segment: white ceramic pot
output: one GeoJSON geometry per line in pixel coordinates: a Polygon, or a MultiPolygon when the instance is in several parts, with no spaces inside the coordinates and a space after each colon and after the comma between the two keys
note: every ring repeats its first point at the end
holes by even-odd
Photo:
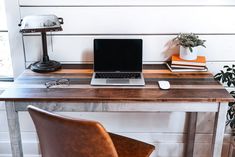
{"type": "Polygon", "coordinates": [[[182,46],[180,46],[180,58],[186,60],[196,60],[197,58],[197,51],[198,51],[197,47],[192,48],[193,50],[193,52],[191,52],[189,48],[186,48],[182,46]]]}

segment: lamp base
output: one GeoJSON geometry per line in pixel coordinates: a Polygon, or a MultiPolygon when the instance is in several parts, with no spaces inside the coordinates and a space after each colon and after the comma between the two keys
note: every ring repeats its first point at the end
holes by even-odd
{"type": "Polygon", "coordinates": [[[59,62],[51,60],[44,62],[40,61],[36,62],[32,64],[31,63],[30,69],[35,72],[41,73],[48,72],[52,72],[57,70],[61,68],[61,64],[59,62]]]}

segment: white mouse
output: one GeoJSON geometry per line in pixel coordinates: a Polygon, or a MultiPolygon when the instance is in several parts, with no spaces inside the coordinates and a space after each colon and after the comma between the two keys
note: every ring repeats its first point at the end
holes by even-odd
{"type": "Polygon", "coordinates": [[[169,81],[158,81],[159,87],[162,89],[170,89],[170,85],[169,81]]]}

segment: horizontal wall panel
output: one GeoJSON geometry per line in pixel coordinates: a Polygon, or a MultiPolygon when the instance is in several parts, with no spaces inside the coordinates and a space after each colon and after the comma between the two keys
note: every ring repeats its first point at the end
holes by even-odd
{"type": "MultiPolygon", "coordinates": [[[[99,121],[108,130],[112,132],[118,132],[123,133],[127,132],[136,133],[141,133],[145,132],[152,133],[150,132],[159,133],[186,133],[187,127],[186,113],[177,112],[167,113],[163,112],[159,113],[138,113],[134,112],[130,113],[112,113],[108,112],[104,113],[86,112],[59,112],[59,114],[77,118],[87,119],[99,121]],[[177,119],[177,123],[175,123],[174,119],[177,119]]],[[[212,133],[213,126],[214,122],[214,113],[199,113],[197,125],[197,133],[212,133]]],[[[27,112],[19,112],[20,123],[21,131],[35,131],[35,129],[31,118],[27,112]]]]}
{"type": "MultiPolygon", "coordinates": [[[[35,132],[23,132],[25,131],[21,132],[21,137],[23,142],[38,142],[37,133],[35,132]]],[[[9,132],[0,132],[0,142],[9,141],[10,141],[9,132]]],[[[203,137],[203,135],[199,135],[198,139],[201,140],[201,137],[203,137]]],[[[210,138],[210,135],[209,138],[206,139],[211,139],[210,138]]],[[[228,137],[224,138],[227,139],[227,138],[228,137]]],[[[207,141],[209,140],[205,140],[207,141]]]]}
{"type": "Polygon", "coordinates": [[[226,65],[233,66],[231,65],[235,64],[235,61],[229,61],[225,62],[213,62],[207,63],[207,66],[210,72],[211,72],[215,75],[221,71],[219,70],[222,70],[224,65],[226,65]]]}
{"type": "Polygon", "coordinates": [[[6,110],[5,109],[5,102],[4,101],[0,101],[0,111],[6,110]]]}
{"type": "Polygon", "coordinates": [[[7,120],[6,111],[0,111],[0,132],[8,132],[8,125],[7,120]]]}
{"type": "MultiPolygon", "coordinates": [[[[143,59],[145,62],[149,62],[164,61],[168,60],[171,55],[179,52],[179,48],[171,41],[176,35],[152,35],[154,36],[146,35],[142,36],[138,35],[133,36],[48,36],[48,50],[50,58],[56,60],[64,62],[93,62],[93,40],[96,38],[134,38],[143,39],[143,59]],[[51,39],[54,42],[52,47],[51,39]]],[[[205,55],[208,61],[235,61],[234,48],[235,50],[235,35],[200,35],[200,38],[206,40],[205,46],[208,48],[198,47],[199,55],[205,55]]],[[[41,36],[24,36],[25,49],[26,57],[26,61],[36,61],[40,59],[42,50],[41,41],[41,36]]]]}
{"type": "MultiPolygon", "coordinates": [[[[61,114],[73,117],[81,118],[85,119],[96,120],[100,122],[104,125],[106,129],[112,132],[186,132],[186,127],[184,123],[186,117],[186,113],[175,112],[173,113],[134,113],[136,112],[130,113],[103,113],[83,112],[60,112],[60,115],[61,114]],[[174,119],[177,119],[178,123],[175,123],[174,119]]],[[[35,129],[31,119],[28,113],[26,112],[20,112],[19,115],[21,131],[34,131],[35,129]]]]}
{"type": "Polygon", "coordinates": [[[64,31],[60,32],[64,34],[139,34],[146,33],[150,34],[157,33],[172,33],[183,32],[206,33],[235,33],[234,24],[235,26],[235,18],[233,18],[235,11],[234,7],[94,7],[33,7],[21,7],[21,16],[23,17],[27,15],[38,14],[55,14],[60,17],[64,17],[64,23],[63,27],[64,31]]]}
{"type": "Polygon", "coordinates": [[[4,142],[0,142],[0,150],[1,154],[11,154],[11,149],[9,141],[7,142],[8,141],[4,142]]]}
{"type": "Polygon", "coordinates": [[[3,30],[7,30],[6,17],[5,11],[5,7],[4,0],[1,0],[0,3],[0,20],[1,18],[0,27],[0,31],[3,30]]]}
{"type": "MultiPolygon", "coordinates": [[[[31,154],[35,155],[39,154],[39,146],[37,142],[23,142],[23,151],[26,155],[31,154]]],[[[8,142],[0,142],[0,150],[1,154],[11,154],[11,150],[10,143],[8,142]]]]}
{"type": "MultiPolygon", "coordinates": [[[[173,36],[167,36],[155,37],[147,36],[149,37],[137,36],[132,37],[124,36],[119,36],[115,37],[105,36],[100,37],[92,36],[53,36],[53,50],[49,43],[48,49],[49,55],[51,58],[59,61],[72,62],[80,61],[81,62],[93,62],[93,42],[94,38],[142,38],[144,42],[143,47],[143,60],[146,61],[160,61],[165,60],[167,59],[167,55],[160,51],[164,51],[164,46],[167,42],[173,38],[173,36]]],[[[26,61],[35,61],[41,58],[39,55],[41,51],[41,40],[39,36],[33,37],[35,36],[26,36],[24,37],[26,57],[26,61]]]]}
{"type": "MultiPolygon", "coordinates": [[[[14,83],[12,82],[3,82],[5,81],[1,82],[0,80],[0,89],[1,91],[6,89],[7,88],[8,88],[14,83]]],[[[1,95],[1,92],[0,93],[1,95]]]]}
{"type": "Polygon", "coordinates": [[[51,0],[50,1],[46,0],[39,0],[41,1],[35,0],[19,0],[19,4],[22,5],[36,5],[34,6],[41,5],[45,6],[48,5],[60,5],[64,6],[71,5],[99,5],[97,6],[102,5],[233,5],[235,4],[234,0],[176,0],[178,1],[172,0],[133,0],[135,1],[131,0],[98,0],[100,1],[94,0],[69,0],[65,1],[51,0]]]}
{"type": "MultiPolygon", "coordinates": [[[[155,150],[151,156],[152,157],[182,157],[184,152],[185,146],[185,144],[181,143],[156,143],[158,144],[154,144],[156,148],[156,152],[155,150]]],[[[24,156],[37,155],[39,155],[39,147],[38,143],[32,142],[26,142],[28,143],[23,143],[23,146],[24,156]]],[[[195,151],[196,157],[207,157],[209,156],[210,148],[210,144],[208,143],[195,143],[195,151]]],[[[2,148],[2,152],[4,152],[0,154],[5,154],[7,155],[11,153],[10,147],[10,143],[5,143],[7,142],[1,143],[0,141],[0,152],[2,148]]],[[[227,157],[228,152],[229,148],[229,144],[224,144],[223,146],[222,157],[227,157]]]]}
{"type": "MultiPolygon", "coordinates": [[[[26,60],[27,62],[27,60],[31,60],[32,59],[34,61],[40,60],[42,57],[43,52],[42,51],[42,41],[41,36],[38,36],[34,37],[30,36],[28,37],[24,37],[25,56],[26,60]]],[[[52,51],[54,51],[52,48],[52,39],[51,37],[47,37],[47,46],[48,52],[50,59],[55,57],[53,56],[60,55],[56,53],[56,54],[52,51]]],[[[63,45],[66,47],[68,46],[63,45]]]]}
{"type": "MultiPolygon", "coordinates": [[[[96,120],[101,122],[109,131],[123,133],[129,132],[134,133],[152,132],[157,133],[181,133],[186,132],[187,126],[187,122],[185,122],[185,113],[176,113],[178,112],[170,113],[85,113],[83,112],[79,113],[75,112],[71,112],[65,113],[61,112],[58,114],[64,114],[68,116],[87,119],[96,120]],[[178,123],[174,123],[174,119],[177,119],[178,123]],[[141,123],[144,121],[146,123],[141,123]]],[[[214,122],[214,113],[199,113],[197,125],[197,133],[201,134],[205,134],[212,133],[212,130],[214,122]]],[[[34,125],[32,122],[31,118],[28,113],[24,112],[20,112],[20,121],[21,131],[25,132],[35,131],[34,125]]],[[[1,125],[0,130],[2,132],[7,132],[8,130],[6,115],[5,111],[1,111],[0,114],[1,121],[0,122],[1,125]]]]}
{"type": "MultiPolygon", "coordinates": [[[[24,157],[41,157],[41,155],[37,155],[29,154],[24,154],[24,157]]],[[[0,157],[12,157],[12,155],[10,154],[0,154],[0,157]]]]}
{"type": "Polygon", "coordinates": [[[3,142],[10,141],[9,132],[2,132],[1,130],[0,135],[0,142],[3,142]]]}
{"type": "MultiPolygon", "coordinates": [[[[121,132],[113,132],[113,133],[139,140],[149,143],[185,143],[187,138],[187,134],[185,133],[151,133],[143,132],[139,133],[121,132]]],[[[24,132],[21,132],[22,141],[25,142],[38,142],[38,140],[37,133],[34,131],[27,132],[23,131],[24,132]]],[[[206,134],[196,134],[195,142],[198,143],[210,143],[212,139],[213,134],[204,133],[206,134]]],[[[0,132],[0,142],[9,141],[10,137],[8,132],[0,132]]],[[[225,134],[224,139],[224,143],[230,143],[231,134],[225,134]]]]}
{"type": "MultiPolygon", "coordinates": [[[[113,133],[117,134],[135,139],[143,141],[149,143],[185,143],[187,138],[187,134],[173,133],[123,133],[115,132],[113,133]]],[[[36,132],[22,132],[21,135],[23,143],[38,143],[38,139],[37,134],[36,132]]],[[[197,134],[196,137],[195,142],[198,143],[210,143],[212,139],[213,134],[197,134]]],[[[9,142],[9,133],[7,132],[0,132],[0,143],[3,142],[9,142]]],[[[224,141],[224,143],[229,144],[231,139],[229,138],[231,138],[230,134],[225,134],[224,141]]]]}
{"type": "MultiPolygon", "coordinates": [[[[187,134],[175,133],[127,133],[123,132],[125,133],[116,133],[118,134],[136,139],[150,143],[186,143],[187,138],[187,134]]],[[[197,143],[209,143],[213,140],[212,139],[213,134],[210,134],[206,133],[204,134],[196,134],[195,141],[197,143]]],[[[231,134],[225,134],[224,137],[224,143],[230,143],[231,134]]]]}

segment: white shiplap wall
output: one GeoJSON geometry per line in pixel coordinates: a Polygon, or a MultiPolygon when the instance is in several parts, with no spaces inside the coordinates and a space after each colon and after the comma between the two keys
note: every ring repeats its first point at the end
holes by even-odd
{"type": "MultiPolygon", "coordinates": [[[[51,59],[57,60],[63,63],[91,63],[93,59],[93,38],[142,38],[144,42],[144,63],[159,63],[168,59],[172,53],[177,53],[178,49],[172,46],[170,40],[175,37],[178,32],[193,32],[199,34],[200,37],[207,40],[206,44],[207,48],[200,48],[200,54],[205,55],[208,60],[208,67],[214,74],[226,64],[232,65],[235,61],[235,18],[232,17],[235,13],[235,0],[98,0],[60,0],[62,1],[54,0],[14,0],[10,1],[6,1],[8,10],[13,7],[18,10],[13,13],[9,11],[7,13],[10,25],[9,30],[12,47],[13,61],[18,61],[21,67],[15,65],[15,75],[19,74],[23,70],[22,65],[27,65],[40,58],[41,46],[41,40],[39,35],[35,34],[26,34],[23,37],[22,41],[18,34],[18,28],[12,25],[12,23],[27,15],[36,14],[50,14],[52,13],[64,18],[63,31],[48,35],[48,47],[51,59]],[[15,45],[14,40],[22,42],[15,45]],[[18,57],[20,52],[21,58],[18,57]]],[[[183,155],[187,122],[187,114],[181,113],[127,113],[62,113],[72,116],[98,120],[110,131],[119,133],[155,144],[159,150],[152,155],[152,157],[182,157],[183,155]]],[[[196,142],[196,148],[195,152],[198,157],[204,157],[208,156],[209,145],[211,141],[211,136],[213,125],[213,114],[207,113],[201,113],[199,117],[196,142]]],[[[28,113],[20,113],[20,119],[24,151],[27,156],[33,157],[39,155],[38,143],[33,125],[28,113]]],[[[0,111],[0,124],[0,157],[6,157],[10,155],[10,151],[9,140],[5,112],[3,107],[0,111]]],[[[223,152],[223,157],[228,157],[230,139],[228,134],[226,134],[223,152]]]]}

